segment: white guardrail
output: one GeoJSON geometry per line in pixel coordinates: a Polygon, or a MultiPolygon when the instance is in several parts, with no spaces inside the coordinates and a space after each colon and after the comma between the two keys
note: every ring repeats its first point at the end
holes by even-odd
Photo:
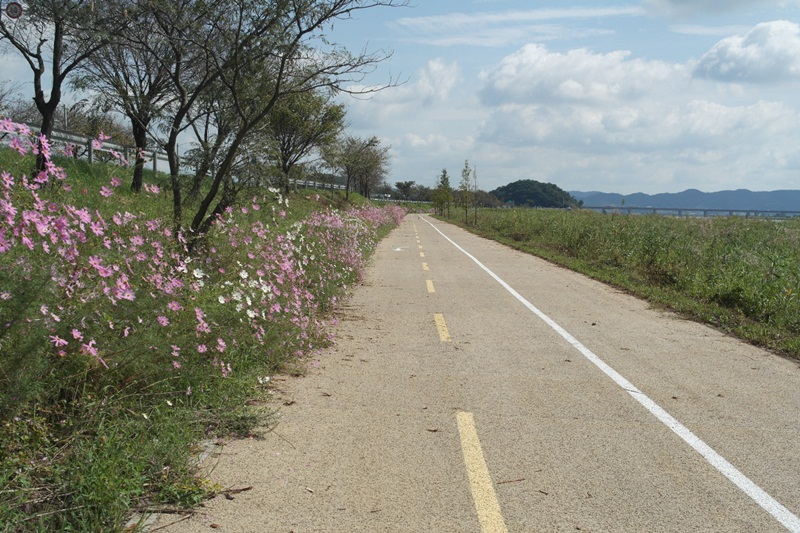
{"type": "MultiPolygon", "coordinates": [[[[115,151],[123,156],[129,164],[133,164],[132,156],[136,153],[136,148],[117,144],[112,142],[103,141],[101,147],[95,147],[93,142],[97,139],[90,138],[59,130],[54,130],[49,138],[52,146],[60,146],[65,147],[69,145],[74,146],[75,152],[75,156],[79,158],[87,158],[89,163],[93,163],[95,159],[95,152],[104,152],[108,153],[115,151]]],[[[146,160],[151,163],[151,167],[154,172],[169,172],[168,164],[168,160],[166,152],[157,150],[146,151],[146,160]]],[[[37,130],[36,126],[27,124],[33,130],[37,130]]]]}

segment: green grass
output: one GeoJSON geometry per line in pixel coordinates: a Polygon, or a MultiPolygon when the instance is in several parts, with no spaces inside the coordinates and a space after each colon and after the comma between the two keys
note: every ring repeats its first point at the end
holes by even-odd
{"type": "MultiPolygon", "coordinates": [[[[709,324],[752,343],[795,358],[800,356],[800,220],[781,221],[735,217],[695,218],[679,218],[654,215],[602,214],[584,210],[494,209],[479,211],[478,224],[466,226],[469,230],[624,289],[659,306],[676,311],[684,316],[709,324]]],[[[463,226],[463,220],[454,215],[450,221],[463,226]]]]}

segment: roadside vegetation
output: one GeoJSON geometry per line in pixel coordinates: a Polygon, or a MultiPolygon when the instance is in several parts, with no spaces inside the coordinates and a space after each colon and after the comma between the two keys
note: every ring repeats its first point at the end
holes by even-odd
{"type": "Polygon", "coordinates": [[[269,410],[258,405],[266,394],[270,375],[278,371],[300,372],[328,342],[337,302],[358,282],[369,255],[380,236],[404,216],[398,207],[376,208],[352,193],[349,202],[334,192],[299,191],[289,196],[276,189],[254,188],[240,190],[239,201],[219,215],[200,238],[175,229],[169,176],[144,173],[142,193],[134,192],[119,179],[129,171],[113,164],[94,164],[66,157],[51,164],[46,140],[25,136],[16,124],[2,122],[16,149],[0,148],[0,442],[0,531],[117,531],[133,510],[148,510],[160,505],[191,506],[222,489],[195,475],[192,459],[194,445],[213,436],[245,435],[269,425],[269,410]],[[46,171],[31,175],[38,155],[45,155],[46,171]]]}
{"type": "Polygon", "coordinates": [[[707,323],[750,342],[796,358],[800,356],[800,220],[749,219],[738,217],[678,218],[655,215],[604,214],[580,210],[522,209],[478,209],[476,218],[464,224],[464,217],[452,216],[449,220],[479,234],[541,257],[616,286],[687,317],[707,323]]]}

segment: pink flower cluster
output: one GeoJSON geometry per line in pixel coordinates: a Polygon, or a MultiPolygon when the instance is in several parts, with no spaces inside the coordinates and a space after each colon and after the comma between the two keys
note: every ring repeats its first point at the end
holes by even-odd
{"type": "MultiPolygon", "coordinates": [[[[1,325],[10,334],[0,338],[0,352],[17,338],[37,336],[54,357],[84,356],[107,368],[126,357],[151,357],[178,372],[188,364],[208,364],[224,376],[233,371],[237,352],[287,356],[312,352],[327,340],[325,316],[345,289],[361,277],[367,255],[375,245],[378,226],[398,223],[404,214],[401,209],[367,207],[348,212],[318,211],[293,224],[270,218],[270,210],[262,208],[275,199],[255,196],[247,202],[248,209],[232,210],[215,222],[201,253],[190,254],[185,235],[173,232],[167,212],[163,218],[136,212],[108,212],[68,202],[70,188],[65,172],[51,163],[47,139],[37,139],[24,127],[4,119],[0,123],[0,133],[11,133],[8,145],[22,154],[40,151],[47,161],[46,170],[33,180],[3,172],[0,182],[0,257],[1,305],[16,305],[28,311],[1,325]],[[38,301],[28,307],[21,301],[34,293],[38,301]]],[[[117,176],[98,188],[101,196],[111,196],[122,183],[117,176]]],[[[154,185],[145,185],[145,194],[156,195],[161,191],[154,185]]]]}

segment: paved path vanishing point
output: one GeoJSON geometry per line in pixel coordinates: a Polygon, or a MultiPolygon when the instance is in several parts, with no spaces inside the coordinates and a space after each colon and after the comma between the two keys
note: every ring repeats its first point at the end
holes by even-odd
{"type": "MultiPolygon", "coordinates": [[[[236,441],[223,448],[211,478],[227,487],[254,487],[231,500],[219,496],[193,517],[160,530],[170,533],[207,532],[427,532],[682,531],[745,532],[800,531],[800,375],[798,364],[750,346],[708,328],[650,308],[646,303],[592,280],[425,216],[411,215],[379,245],[366,279],[341,314],[337,345],[324,353],[305,378],[275,378],[281,418],[276,428],[261,440],[236,441]]],[[[163,516],[159,528],[179,518],[163,516]]]]}

